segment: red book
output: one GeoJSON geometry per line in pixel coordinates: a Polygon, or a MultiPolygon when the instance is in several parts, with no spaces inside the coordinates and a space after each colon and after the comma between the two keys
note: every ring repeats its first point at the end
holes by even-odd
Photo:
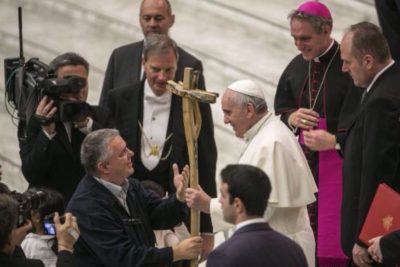
{"type": "Polygon", "coordinates": [[[378,236],[387,234],[395,230],[400,229],[400,194],[387,185],[383,183],[379,185],[363,225],[359,238],[364,244],[368,245],[368,241],[372,238],[378,236]]]}

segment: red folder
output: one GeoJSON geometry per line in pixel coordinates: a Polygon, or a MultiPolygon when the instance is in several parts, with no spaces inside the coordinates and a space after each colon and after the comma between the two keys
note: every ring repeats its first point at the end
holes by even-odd
{"type": "Polygon", "coordinates": [[[370,207],[359,237],[362,242],[367,245],[369,240],[377,236],[384,235],[396,230],[400,229],[400,194],[387,185],[382,183],[378,187],[377,191],[370,207]]]}

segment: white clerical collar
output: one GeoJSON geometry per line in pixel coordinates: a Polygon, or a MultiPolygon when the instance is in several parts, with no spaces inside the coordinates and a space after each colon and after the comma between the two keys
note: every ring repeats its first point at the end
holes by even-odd
{"type": "Polygon", "coordinates": [[[332,38],[332,41],[328,48],[320,55],[312,60],[316,62],[321,62],[320,59],[320,58],[330,51],[330,50],[333,46],[335,42],[332,38]]]}
{"type": "Polygon", "coordinates": [[[252,219],[246,220],[240,223],[235,226],[235,231],[236,231],[241,228],[243,228],[243,227],[251,224],[262,223],[266,223],[266,220],[263,218],[255,218],[257,219],[252,219]]]}
{"type": "Polygon", "coordinates": [[[372,87],[378,78],[390,67],[395,63],[393,59],[392,58],[391,62],[378,72],[374,77],[372,81],[369,85],[366,90],[366,92],[370,92],[369,91],[372,87]]]}
{"type": "Polygon", "coordinates": [[[160,96],[155,95],[150,86],[148,83],[148,81],[146,78],[144,85],[144,100],[145,100],[153,104],[163,104],[168,103],[171,99],[172,93],[168,90],[167,90],[160,96]]]}
{"type": "Polygon", "coordinates": [[[244,132],[243,138],[246,143],[250,142],[258,132],[261,127],[265,122],[272,114],[272,113],[268,111],[267,114],[266,114],[245,133],[244,132]]]}

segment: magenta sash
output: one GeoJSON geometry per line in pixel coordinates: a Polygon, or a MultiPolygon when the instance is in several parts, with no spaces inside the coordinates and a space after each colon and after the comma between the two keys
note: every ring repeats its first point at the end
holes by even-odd
{"type": "MultiPolygon", "coordinates": [[[[339,267],[348,265],[348,259],[341,249],[340,236],[340,226],[341,222],[340,217],[341,209],[342,187],[342,160],[337,151],[335,150],[319,151],[318,188],[318,209],[317,213],[318,217],[317,250],[318,266],[323,267],[339,267]]],[[[317,129],[327,130],[326,119],[324,118],[320,118],[317,129]]],[[[299,137],[299,142],[304,144],[304,138],[301,130],[299,137]]]]}

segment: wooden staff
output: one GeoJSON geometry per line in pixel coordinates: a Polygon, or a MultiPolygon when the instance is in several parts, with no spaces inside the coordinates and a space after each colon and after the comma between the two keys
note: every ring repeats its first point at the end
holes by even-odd
{"type": "MultiPolygon", "coordinates": [[[[181,82],[177,83],[173,81],[168,81],[167,87],[172,93],[182,97],[183,121],[189,159],[190,175],[190,188],[196,188],[199,183],[198,174],[198,154],[197,141],[201,128],[202,120],[199,106],[199,102],[210,103],[215,103],[218,94],[196,89],[199,72],[195,72],[192,68],[185,68],[184,71],[183,83],[181,82]]],[[[198,236],[200,232],[200,212],[191,208],[190,217],[190,224],[191,236],[198,236]]],[[[191,267],[198,267],[198,259],[196,259],[191,261],[191,267]]]]}

